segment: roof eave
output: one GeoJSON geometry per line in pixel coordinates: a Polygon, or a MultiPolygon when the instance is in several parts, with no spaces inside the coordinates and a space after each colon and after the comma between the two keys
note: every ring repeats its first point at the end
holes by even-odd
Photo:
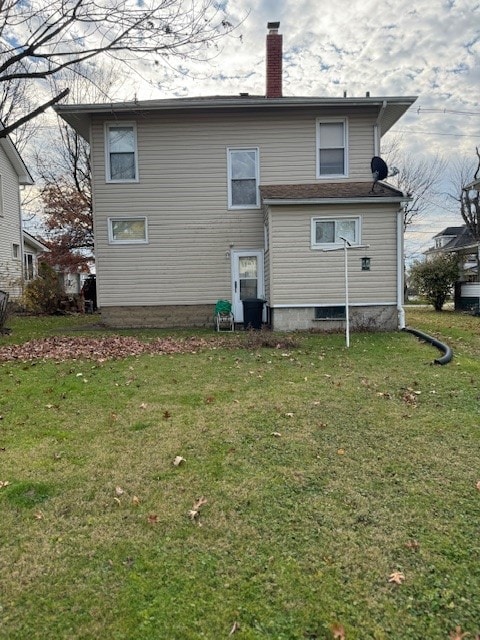
{"type": "Polygon", "coordinates": [[[11,163],[18,177],[20,185],[33,185],[34,181],[31,175],[21,157],[16,147],[9,136],[5,138],[0,138],[0,144],[11,163]]]}
{"type": "Polygon", "coordinates": [[[321,108],[332,107],[336,108],[363,107],[371,106],[387,110],[382,119],[384,123],[382,134],[388,131],[416,100],[417,96],[391,97],[334,98],[320,97],[296,97],[266,98],[262,96],[252,97],[245,96],[239,97],[228,97],[196,98],[188,99],[167,99],[147,101],[77,105],[71,104],[54,105],[54,110],[81,135],[87,140],[89,139],[90,118],[95,115],[111,116],[149,111],[189,111],[205,110],[214,111],[224,109],[275,109],[298,108],[321,108]]]}
{"type": "Polygon", "coordinates": [[[396,196],[394,197],[371,197],[349,198],[301,198],[297,199],[293,198],[286,198],[282,199],[278,198],[264,198],[263,203],[267,205],[308,205],[343,204],[348,204],[399,203],[411,200],[411,198],[400,196],[396,196]]]}

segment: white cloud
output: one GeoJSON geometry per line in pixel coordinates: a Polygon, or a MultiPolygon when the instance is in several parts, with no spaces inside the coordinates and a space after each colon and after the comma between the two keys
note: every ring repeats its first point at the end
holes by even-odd
{"type": "MultiPolygon", "coordinates": [[[[169,66],[155,67],[146,60],[138,70],[139,76],[127,70],[129,82],[117,91],[116,99],[147,99],[163,97],[249,93],[263,94],[265,89],[265,43],[267,22],[280,20],[284,46],[284,95],[306,95],[341,96],[345,90],[349,96],[363,96],[369,90],[372,96],[419,95],[418,101],[394,129],[401,131],[410,154],[441,154],[451,163],[457,155],[474,153],[474,147],[480,143],[480,2],[476,0],[417,0],[414,4],[409,0],[341,0],[329,3],[310,0],[224,0],[220,4],[226,8],[228,18],[239,26],[234,35],[225,37],[216,56],[208,65],[182,61],[184,75],[174,75],[169,66]]],[[[460,217],[432,207],[430,227],[433,235],[444,226],[461,223],[460,217]]]]}

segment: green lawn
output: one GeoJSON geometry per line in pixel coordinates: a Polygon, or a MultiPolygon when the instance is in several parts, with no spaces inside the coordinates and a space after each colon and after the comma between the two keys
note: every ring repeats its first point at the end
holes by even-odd
{"type": "MultiPolygon", "coordinates": [[[[439,352],[407,333],[352,334],[349,351],[341,334],[298,334],[292,337],[238,334],[219,337],[209,330],[194,333],[210,342],[194,352],[159,355],[146,354],[114,360],[67,359],[0,362],[0,639],[178,640],[227,638],[427,640],[476,637],[480,632],[480,459],[480,318],[415,308],[407,310],[407,323],[441,339],[454,347],[454,360],[444,367],[431,364],[439,352]],[[175,467],[177,455],[185,460],[175,467]]],[[[103,336],[96,316],[80,318],[10,318],[11,336],[0,336],[0,346],[48,336],[103,336]]],[[[121,333],[151,341],[168,333],[152,331],[121,333]]],[[[172,333],[178,339],[189,338],[191,331],[172,333]]]]}

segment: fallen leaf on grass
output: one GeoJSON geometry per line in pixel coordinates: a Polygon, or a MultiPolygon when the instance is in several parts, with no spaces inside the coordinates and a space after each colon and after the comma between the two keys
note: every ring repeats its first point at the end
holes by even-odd
{"type": "Polygon", "coordinates": [[[379,397],[383,397],[386,399],[390,399],[392,398],[392,394],[388,392],[378,392],[375,394],[379,397]]]}
{"type": "Polygon", "coordinates": [[[146,409],[147,407],[147,403],[143,402],[138,406],[142,409],[146,409]]]}
{"type": "Polygon", "coordinates": [[[173,462],[174,466],[179,466],[184,462],[186,462],[185,458],[184,458],[181,456],[176,456],[173,462]]]}
{"type": "Polygon", "coordinates": [[[35,519],[40,520],[44,518],[44,516],[42,512],[41,511],[37,511],[36,513],[35,511],[34,517],[35,519]]]}
{"type": "Polygon", "coordinates": [[[281,437],[281,433],[279,432],[275,432],[277,431],[271,433],[271,435],[275,437],[281,437]]]}
{"type": "Polygon", "coordinates": [[[167,410],[165,411],[164,411],[163,415],[163,419],[166,420],[170,419],[171,417],[171,413],[167,410]]]}
{"type": "Polygon", "coordinates": [[[394,583],[400,585],[406,580],[405,576],[402,572],[396,571],[391,574],[390,575],[388,581],[390,583],[394,583]]]}
{"type": "Polygon", "coordinates": [[[209,502],[202,496],[195,502],[194,503],[192,507],[193,508],[188,511],[188,514],[191,520],[197,520],[200,515],[200,508],[209,502]]]}
{"type": "Polygon", "coordinates": [[[290,418],[294,417],[294,414],[290,412],[285,414],[287,416],[285,417],[290,417],[290,418]]]}
{"type": "Polygon", "coordinates": [[[132,502],[134,506],[138,506],[140,502],[139,498],[135,495],[132,498],[132,502]]]}
{"type": "Polygon", "coordinates": [[[480,492],[480,480],[476,483],[475,487],[476,485],[477,490],[479,490],[480,492]]]}
{"type": "Polygon", "coordinates": [[[235,634],[236,632],[240,630],[240,626],[238,622],[236,621],[235,621],[230,631],[229,636],[231,636],[235,634]]]}
{"type": "Polygon", "coordinates": [[[338,448],[337,454],[340,455],[345,455],[345,450],[341,448],[339,450],[338,448]]]}
{"type": "Polygon", "coordinates": [[[114,500],[120,507],[121,503],[121,502],[119,498],[117,497],[115,497],[114,500]]]}
{"type": "Polygon", "coordinates": [[[0,489],[5,487],[9,485],[11,483],[8,481],[0,481],[0,489]]]}
{"type": "Polygon", "coordinates": [[[331,625],[330,629],[335,640],[345,640],[345,631],[344,626],[338,623],[335,623],[331,625]]]}
{"type": "Polygon", "coordinates": [[[411,539],[404,545],[408,548],[415,551],[418,551],[420,547],[420,543],[416,540],[415,539],[411,539]]]}
{"type": "Polygon", "coordinates": [[[119,486],[116,486],[115,491],[115,492],[117,496],[120,496],[124,494],[124,490],[119,486]]]}
{"type": "Polygon", "coordinates": [[[158,523],[159,518],[158,515],[152,514],[150,514],[147,519],[148,519],[149,524],[154,524],[158,523]]]}
{"type": "Polygon", "coordinates": [[[470,635],[468,632],[462,632],[461,627],[457,626],[455,630],[451,632],[450,632],[449,636],[450,640],[462,640],[466,637],[470,635]]]}
{"type": "Polygon", "coordinates": [[[405,403],[412,406],[416,406],[417,402],[417,397],[416,393],[412,390],[410,389],[406,389],[403,394],[402,398],[405,403]]]}

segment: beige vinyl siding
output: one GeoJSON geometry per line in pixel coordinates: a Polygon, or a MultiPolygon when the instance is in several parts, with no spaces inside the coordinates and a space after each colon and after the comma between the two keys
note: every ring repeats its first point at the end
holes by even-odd
{"type": "Polygon", "coordinates": [[[360,216],[361,232],[361,243],[370,245],[368,249],[350,249],[348,254],[349,296],[351,304],[396,304],[396,207],[381,205],[354,205],[349,207],[340,205],[316,206],[272,207],[270,211],[271,266],[270,277],[270,305],[309,305],[314,306],[342,304],[345,298],[344,273],[344,255],[342,250],[326,252],[318,249],[311,249],[311,217],[334,218],[360,216]],[[371,258],[371,271],[361,271],[361,258],[366,255],[371,258]]]}
{"type": "MultiPolygon", "coordinates": [[[[231,263],[227,253],[231,248],[252,250],[264,248],[263,212],[259,209],[227,210],[227,147],[258,147],[260,160],[260,184],[303,183],[316,182],[316,121],[319,116],[349,116],[349,179],[370,181],[370,162],[373,151],[374,112],[365,107],[355,118],[346,113],[291,110],[284,114],[261,111],[210,113],[142,113],[136,117],[138,152],[139,183],[130,184],[108,184],[105,177],[104,123],[112,120],[97,118],[92,123],[92,154],[94,178],[95,230],[99,301],[101,306],[128,305],[196,304],[210,303],[221,297],[231,298],[231,263]],[[149,244],[143,245],[108,245],[108,217],[147,216],[149,244]]],[[[125,121],[132,122],[131,114],[125,121]]]]}
{"type": "Polygon", "coordinates": [[[0,289],[5,290],[13,297],[20,296],[22,289],[22,238],[20,222],[20,210],[19,181],[18,176],[3,149],[0,146],[0,166],[2,206],[0,210],[0,289]],[[19,244],[19,259],[13,259],[13,244],[19,244]]]}

